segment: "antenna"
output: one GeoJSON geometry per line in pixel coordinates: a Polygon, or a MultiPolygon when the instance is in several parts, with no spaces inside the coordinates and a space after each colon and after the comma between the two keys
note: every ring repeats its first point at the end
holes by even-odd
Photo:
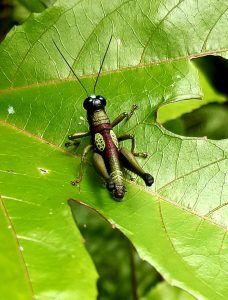
{"type": "Polygon", "coordinates": [[[105,60],[109,47],[111,43],[112,38],[112,34],[111,36],[107,47],[103,58],[102,61],[98,74],[94,85],[94,89],[93,91],[95,95],[95,91],[98,80],[103,66],[105,60]]]}
{"type": "Polygon", "coordinates": [[[55,46],[62,57],[72,72],[76,78],[79,82],[82,87],[85,91],[87,95],[88,96],[89,96],[88,92],[84,85],[83,84],[80,80],[79,78],[68,62],[62,53],[54,40],[52,39],[55,46]]]}

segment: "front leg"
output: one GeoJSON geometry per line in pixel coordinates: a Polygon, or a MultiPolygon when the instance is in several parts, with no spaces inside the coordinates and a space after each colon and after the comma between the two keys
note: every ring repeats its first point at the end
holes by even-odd
{"type": "Polygon", "coordinates": [[[71,135],[68,136],[68,139],[71,140],[76,140],[90,135],[91,134],[89,130],[88,132],[83,132],[75,133],[71,135]]]}
{"type": "Polygon", "coordinates": [[[134,112],[138,107],[135,103],[132,107],[131,111],[129,113],[125,112],[124,112],[121,114],[111,123],[112,127],[115,127],[117,125],[126,118],[129,119],[130,119],[134,112]]]}
{"type": "Polygon", "coordinates": [[[74,141],[72,142],[67,142],[65,143],[65,147],[76,146],[78,146],[80,143],[80,138],[82,138],[90,135],[91,134],[89,130],[88,132],[83,132],[75,133],[71,135],[68,136],[68,138],[70,141],[74,141]]]}

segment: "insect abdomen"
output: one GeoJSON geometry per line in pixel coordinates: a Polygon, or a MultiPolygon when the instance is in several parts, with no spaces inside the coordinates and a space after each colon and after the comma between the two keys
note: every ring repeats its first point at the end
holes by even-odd
{"type": "Polygon", "coordinates": [[[118,140],[115,134],[112,130],[113,129],[107,128],[109,129],[104,129],[99,132],[95,133],[94,140],[97,151],[102,155],[104,159],[111,178],[114,183],[115,187],[113,191],[114,197],[118,200],[124,198],[125,188],[123,184],[123,175],[121,170],[119,161],[118,144],[118,140]]]}

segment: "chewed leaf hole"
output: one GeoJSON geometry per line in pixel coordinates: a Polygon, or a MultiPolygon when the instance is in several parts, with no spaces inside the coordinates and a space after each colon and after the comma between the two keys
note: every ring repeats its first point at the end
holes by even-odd
{"type": "Polygon", "coordinates": [[[38,168],[38,170],[39,170],[41,174],[48,174],[49,172],[49,170],[42,168],[38,168]]]}
{"type": "Polygon", "coordinates": [[[206,56],[206,57],[195,59],[194,64],[198,73],[199,83],[203,93],[201,100],[193,99],[189,101],[179,101],[175,103],[170,103],[159,108],[158,113],[158,122],[162,124],[166,129],[176,134],[189,137],[206,137],[209,139],[217,140],[228,139],[228,126],[227,128],[228,112],[227,97],[228,89],[225,78],[227,78],[228,72],[228,60],[220,57],[206,56]]]}

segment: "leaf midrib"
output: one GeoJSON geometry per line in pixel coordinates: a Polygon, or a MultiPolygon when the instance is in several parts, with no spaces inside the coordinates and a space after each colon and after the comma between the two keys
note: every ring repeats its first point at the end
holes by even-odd
{"type": "MultiPolygon", "coordinates": [[[[226,53],[228,50],[228,48],[224,48],[219,50],[209,51],[201,53],[197,53],[186,56],[182,56],[170,58],[166,58],[155,61],[153,61],[147,64],[140,64],[132,66],[122,67],[118,69],[114,70],[101,71],[103,72],[100,76],[100,77],[111,74],[115,74],[120,73],[126,71],[131,71],[144,68],[147,68],[154,65],[160,65],[160,64],[176,62],[181,61],[190,61],[191,59],[198,58],[210,55],[215,55],[215,56],[222,53],[226,53]]],[[[6,94],[16,92],[22,90],[26,90],[48,86],[64,83],[62,82],[74,82],[77,80],[73,77],[71,78],[69,77],[61,79],[54,79],[42,82],[29,84],[29,85],[14,86],[10,86],[6,88],[2,89],[0,89],[0,95],[2,94],[6,94]]],[[[97,74],[98,73],[92,73],[90,74],[85,74],[82,76],[77,76],[81,79],[92,78],[96,78],[97,74]]]]}

